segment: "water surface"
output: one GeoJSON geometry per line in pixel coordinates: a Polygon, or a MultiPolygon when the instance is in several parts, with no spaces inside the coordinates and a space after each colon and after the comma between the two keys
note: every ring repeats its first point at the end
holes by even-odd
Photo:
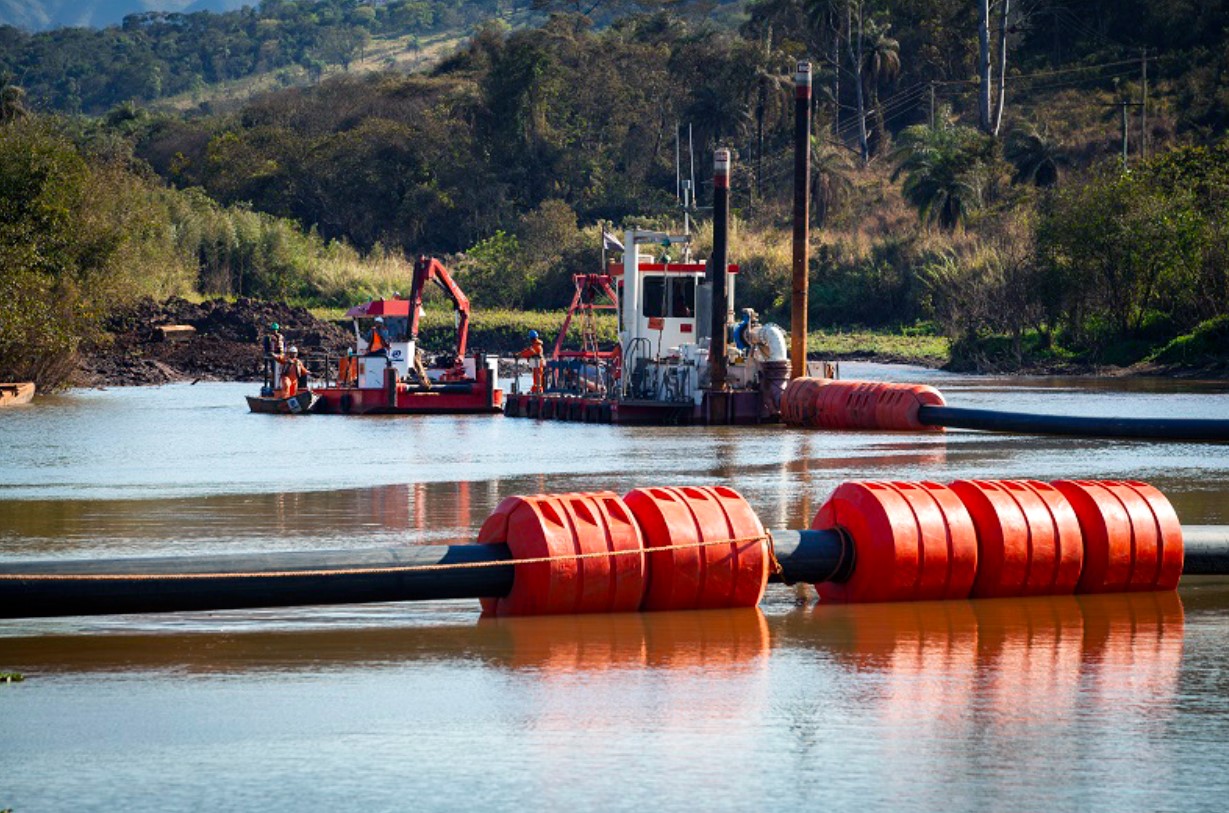
{"type": "MultiPolygon", "coordinates": [[[[851,607],[797,606],[795,591],[775,585],[760,610],[546,619],[480,620],[476,602],[371,605],[0,622],[0,670],[22,671],[26,682],[0,686],[0,807],[23,811],[98,809],[497,809],[734,810],[814,806],[879,810],[1221,810],[1229,786],[1229,579],[1186,580],[1179,594],[851,607]]],[[[643,429],[480,417],[302,418],[247,415],[241,399],[251,385],[201,384],[72,393],[0,415],[0,560],[366,547],[470,539],[493,506],[510,494],[728,482],[743,493],[770,527],[802,527],[838,483],[853,478],[1070,477],[1141,478],[1165,490],[1187,524],[1229,524],[1229,446],[1000,436],[959,431],[922,435],[806,432],[775,427],[643,429]]],[[[964,378],[921,370],[845,364],[844,376],[918,381],[938,385],[952,405],[1057,413],[1229,417],[1229,386],[1222,382],[964,378]]]]}

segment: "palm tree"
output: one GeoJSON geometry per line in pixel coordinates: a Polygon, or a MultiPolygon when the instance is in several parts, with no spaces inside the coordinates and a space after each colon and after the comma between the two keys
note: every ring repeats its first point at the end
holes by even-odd
{"type": "Polygon", "coordinates": [[[780,119],[788,108],[789,91],[793,86],[793,75],[782,71],[781,66],[788,63],[788,57],[772,49],[772,29],[770,25],[764,36],[762,48],[757,50],[755,63],[756,97],[754,112],[756,127],[756,196],[761,196],[760,182],[763,174],[764,133],[765,119],[780,119]]]}
{"type": "Polygon", "coordinates": [[[879,87],[882,81],[890,82],[899,75],[901,67],[899,41],[886,35],[892,26],[888,22],[880,26],[872,23],[869,30],[870,48],[864,55],[862,70],[863,81],[866,82],[871,109],[875,110],[875,129],[872,145],[872,152],[878,152],[886,137],[886,126],[883,108],[879,99],[879,87]]]}
{"type": "Polygon", "coordinates": [[[1059,179],[1059,166],[1069,162],[1063,152],[1061,143],[1052,137],[1048,127],[1029,124],[1023,129],[1017,129],[1008,134],[1003,155],[1015,168],[1012,184],[1027,183],[1043,188],[1055,186],[1059,179]]]}
{"type": "Polygon", "coordinates": [[[811,172],[812,214],[815,225],[820,228],[824,227],[830,213],[846,196],[853,186],[849,173],[850,166],[848,156],[838,148],[812,135],[811,146],[811,172]]]}
{"type": "Polygon", "coordinates": [[[892,176],[894,181],[903,174],[902,195],[918,209],[920,219],[927,225],[935,222],[943,231],[951,231],[982,203],[984,183],[983,175],[993,156],[993,140],[968,127],[945,127],[933,128],[923,125],[915,125],[901,132],[900,146],[892,155],[899,162],[892,176]]]}

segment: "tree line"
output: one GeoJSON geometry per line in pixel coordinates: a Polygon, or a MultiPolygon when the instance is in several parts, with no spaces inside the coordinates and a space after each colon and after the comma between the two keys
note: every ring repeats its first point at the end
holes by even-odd
{"type": "MultiPolygon", "coordinates": [[[[694,143],[700,205],[708,203],[711,149],[734,146],[735,259],[743,265],[739,302],[781,319],[787,312],[793,66],[801,57],[814,60],[812,322],[889,328],[921,322],[950,335],[967,359],[1018,363],[1030,354],[1134,360],[1229,309],[1223,274],[1225,206],[1221,171],[1226,124],[1219,34],[1229,11],[1174,2],[1060,2],[1044,9],[1024,3],[978,5],[967,0],[760,0],[737,28],[664,12],[612,16],[605,27],[580,14],[557,12],[540,27],[514,30],[496,20],[480,25],[462,48],[428,72],[352,75],[264,94],[228,113],[174,117],[125,104],[96,119],[73,119],[77,144],[152,181],[151,175],[236,217],[268,217],[271,223],[295,223],[320,246],[352,246],[356,257],[447,253],[478,307],[560,308],[570,299],[570,274],[597,266],[601,225],[677,226],[677,154],[689,177],[688,143],[694,143]],[[1133,135],[1128,172],[1121,165],[1117,118],[1122,102],[1141,97],[1142,48],[1151,49],[1147,161],[1133,135]],[[996,90],[987,108],[981,77],[989,61],[996,90]]],[[[317,274],[291,268],[279,277],[224,273],[200,250],[196,284],[214,291],[249,292],[273,278],[295,297],[326,299],[317,274]]]]}
{"type": "Polygon", "coordinates": [[[259,74],[298,69],[318,79],[327,66],[349,67],[375,38],[421,37],[442,31],[459,30],[501,12],[510,13],[517,5],[490,0],[391,0],[381,3],[363,3],[356,0],[261,0],[260,5],[220,14],[205,11],[193,13],[149,12],[126,16],[121,25],[101,29],[65,28],[30,34],[11,26],[0,26],[0,75],[7,74],[25,89],[32,103],[40,109],[97,115],[126,102],[146,104],[169,96],[203,90],[206,86],[259,74]]]}

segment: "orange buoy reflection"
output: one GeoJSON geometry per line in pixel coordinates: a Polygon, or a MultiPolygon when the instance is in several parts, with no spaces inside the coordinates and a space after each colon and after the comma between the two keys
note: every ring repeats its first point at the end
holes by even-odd
{"type": "Polygon", "coordinates": [[[1167,705],[1175,696],[1182,651],[1184,612],[1176,592],[1160,592],[894,604],[819,606],[810,612],[811,631],[839,665],[860,673],[879,672],[877,709],[884,719],[943,725],[958,718],[975,719],[980,728],[1066,719],[1072,711],[1115,711],[1122,703],[1167,705]]]}
{"type": "Polygon", "coordinates": [[[567,674],[573,672],[642,667],[686,668],[690,667],[723,668],[754,663],[768,654],[771,642],[767,621],[758,607],[741,609],[678,612],[605,614],[496,618],[482,618],[479,625],[501,639],[502,663],[514,669],[530,668],[549,673],[567,674]]]}

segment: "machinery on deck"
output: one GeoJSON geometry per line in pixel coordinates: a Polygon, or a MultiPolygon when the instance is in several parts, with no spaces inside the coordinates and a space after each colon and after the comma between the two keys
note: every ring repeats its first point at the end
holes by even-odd
{"type": "Polygon", "coordinates": [[[312,389],[318,397],[315,412],[350,414],[429,414],[494,413],[503,409],[503,391],[499,388],[497,360],[480,353],[466,355],[470,312],[470,302],[443,265],[434,258],[422,256],[416,262],[410,297],[375,300],[350,309],[347,314],[353,321],[355,344],[353,350],[339,361],[337,385],[312,389]],[[429,359],[418,344],[424,288],[430,281],[439,286],[453,303],[457,331],[454,350],[429,359]]]}
{"type": "MultiPolygon", "coordinates": [[[[711,263],[691,260],[690,237],[631,229],[625,233],[622,263],[608,263],[603,273],[575,275],[576,293],[547,366],[546,393],[509,395],[507,415],[621,423],[755,423],[775,419],[788,377],[788,339],[777,325],[760,323],[753,309],[744,309],[737,323],[731,307],[722,323],[726,332],[723,394],[724,414],[711,418],[707,395],[713,388],[710,371],[713,287],[711,263]],[[603,350],[596,335],[596,310],[614,310],[618,317],[619,343],[603,350]],[[576,319],[581,323],[582,349],[562,349],[568,328],[576,319]],[[667,253],[674,246],[682,246],[683,262],[672,262],[667,253]],[[658,246],[664,256],[645,253],[658,246]]],[[[726,268],[726,288],[731,302],[737,266],[726,268]]]]}

